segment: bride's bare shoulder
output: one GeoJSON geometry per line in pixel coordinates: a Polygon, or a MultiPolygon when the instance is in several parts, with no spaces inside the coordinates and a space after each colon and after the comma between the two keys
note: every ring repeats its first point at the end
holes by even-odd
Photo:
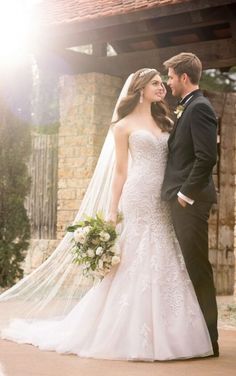
{"type": "Polygon", "coordinates": [[[114,134],[119,135],[128,136],[129,132],[129,120],[128,122],[127,118],[124,118],[120,120],[113,126],[113,130],[114,134]]]}

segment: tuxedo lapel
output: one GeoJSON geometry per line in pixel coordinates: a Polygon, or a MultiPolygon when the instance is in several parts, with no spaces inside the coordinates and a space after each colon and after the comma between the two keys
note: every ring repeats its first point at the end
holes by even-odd
{"type": "Polygon", "coordinates": [[[184,120],[183,115],[187,108],[197,97],[202,96],[203,96],[202,92],[199,90],[197,90],[192,93],[192,97],[190,94],[190,97],[187,99],[186,103],[183,104],[184,108],[182,115],[178,118],[176,120],[168,141],[168,145],[170,146],[174,139],[174,138],[178,124],[184,120]]]}
{"type": "Polygon", "coordinates": [[[176,119],[174,123],[174,125],[169,137],[168,141],[168,145],[170,145],[172,141],[174,138],[174,137],[176,130],[178,122],[179,119],[176,119]]]}

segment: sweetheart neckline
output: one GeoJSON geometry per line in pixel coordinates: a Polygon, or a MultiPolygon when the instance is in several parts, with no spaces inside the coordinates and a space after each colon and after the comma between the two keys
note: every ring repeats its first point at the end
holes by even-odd
{"type": "Polygon", "coordinates": [[[154,134],[150,131],[146,129],[137,129],[133,131],[129,134],[129,138],[130,137],[134,134],[138,132],[143,131],[149,134],[153,137],[158,140],[162,137],[161,136],[167,134],[167,132],[160,132],[160,135],[158,135],[158,136],[154,134]]]}

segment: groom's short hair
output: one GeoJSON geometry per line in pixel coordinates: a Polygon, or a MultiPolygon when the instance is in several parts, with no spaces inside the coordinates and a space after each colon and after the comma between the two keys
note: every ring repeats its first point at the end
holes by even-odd
{"type": "Polygon", "coordinates": [[[200,60],[195,54],[191,53],[183,52],[165,61],[163,64],[166,69],[171,68],[173,69],[175,73],[179,76],[185,73],[187,74],[192,84],[198,84],[200,80],[202,71],[202,64],[200,60]]]}

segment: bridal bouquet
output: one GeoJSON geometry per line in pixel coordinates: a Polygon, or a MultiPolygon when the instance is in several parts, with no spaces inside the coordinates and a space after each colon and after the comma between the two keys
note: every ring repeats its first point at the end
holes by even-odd
{"type": "MultiPolygon", "coordinates": [[[[84,275],[95,277],[102,279],[110,271],[112,267],[120,262],[120,252],[117,246],[116,242],[118,235],[114,224],[110,222],[105,221],[102,213],[98,213],[93,217],[86,216],[84,220],[78,222],[68,227],[67,231],[75,233],[72,240],[74,244],[72,251],[74,255],[74,262],[82,266],[84,275]]],[[[121,214],[118,214],[117,223],[121,222],[122,218],[121,214]]]]}

